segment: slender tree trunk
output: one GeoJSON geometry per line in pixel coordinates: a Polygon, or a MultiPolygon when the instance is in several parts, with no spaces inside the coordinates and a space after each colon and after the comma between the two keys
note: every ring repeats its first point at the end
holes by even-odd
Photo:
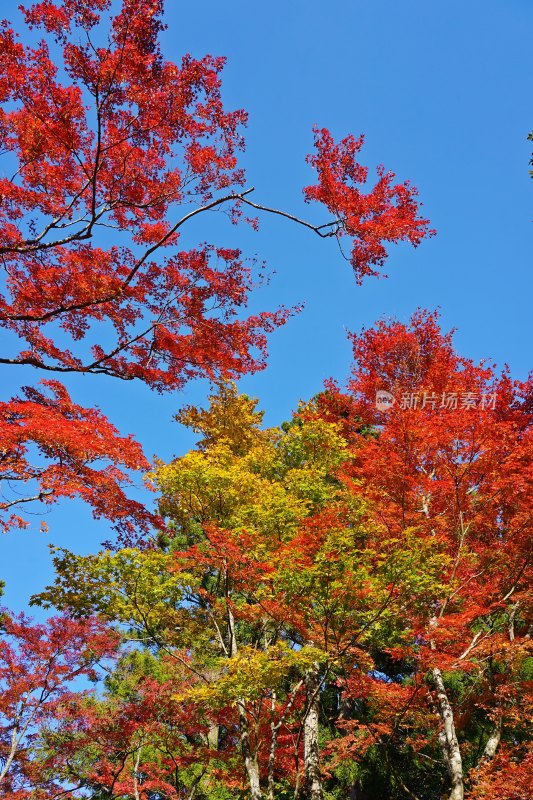
{"type": "Polygon", "coordinates": [[[319,713],[320,675],[318,665],[307,672],[305,677],[306,697],[306,707],[307,711],[304,723],[304,760],[306,800],[323,800],[322,783],[320,769],[320,753],[318,737],[319,727],[319,713]]]}
{"type": "Polygon", "coordinates": [[[302,774],[300,769],[298,769],[296,776],[295,787],[293,796],[293,800],[300,800],[301,794],[301,780],[302,774]]]}
{"type": "Polygon", "coordinates": [[[30,726],[37,712],[37,707],[35,707],[23,724],[19,727],[21,721],[21,717],[23,712],[21,708],[14,718],[14,722],[10,744],[10,749],[0,773],[0,784],[4,780],[14,760],[22,740],[30,726]]]}
{"type": "Polygon", "coordinates": [[[257,753],[252,751],[250,740],[248,720],[246,714],[244,701],[239,699],[238,702],[241,750],[249,783],[251,800],[261,800],[262,796],[260,785],[259,767],[257,757],[257,753]]]}
{"type": "Polygon", "coordinates": [[[210,725],[207,735],[207,744],[211,749],[218,750],[219,732],[219,725],[210,725]]]}
{"type": "MultiPolygon", "coordinates": [[[[259,766],[257,756],[257,751],[252,749],[250,738],[250,733],[245,701],[239,697],[237,702],[238,708],[240,733],[241,751],[249,783],[251,800],[262,800],[262,794],[260,783],[259,766]]],[[[229,658],[236,657],[238,650],[234,617],[229,601],[227,607],[229,642],[229,658]]]]}
{"type": "Polygon", "coordinates": [[[140,800],[139,786],[138,782],[139,774],[139,769],[142,750],[142,747],[138,747],[134,767],[134,771],[133,773],[134,777],[133,786],[134,792],[134,796],[135,800],[140,800]]]}
{"type": "Polygon", "coordinates": [[[11,737],[11,744],[9,753],[6,759],[2,769],[0,772],[0,783],[3,781],[7,774],[16,755],[17,749],[19,743],[18,732],[18,728],[15,726],[13,729],[11,737]]]}
{"type": "Polygon", "coordinates": [[[476,767],[476,771],[477,773],[489,762],[493,759],[495,755],[500,742],[502,730],[502,719],[501,714],[496,721],[494,726],[488,738],[480,758],[476,767]]]}
{"type": "Polygon", "coordinates": [[[267,800],[274,800],[275,762],[276,757],[277,741],[280,725],[275,723],[274,715],[275,711],[277,697],[275,692],[272,693],[271,710],[272,715],[270,724],[271,732],[271,739],[269,751],[268,768],[268,779],[267,800]]]}
{"type": "Polygon", "coordinates": [[[456,734],[453,713],[445,688],[440,668],[433,668],[432,673],[437,695],[438,711],[443,725],[443,729],[439,738],[451,781],[451,790],[447,800],[464,800],[464,780],[461,754],[456,734]]]}
{"type": "Polygon", "coordinates": [[[479,764],[480,767],[494,758],[501,738],[501,734],[502,722],[501,724],[501,717],[496,723],[485,745],[479,764]]]}

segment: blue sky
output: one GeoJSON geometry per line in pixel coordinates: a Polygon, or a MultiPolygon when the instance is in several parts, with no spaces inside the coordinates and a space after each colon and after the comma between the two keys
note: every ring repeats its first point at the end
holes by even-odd
{"type": "MultiPolygon", "coordinates": [[[[337,138],[351,132],[367,136],[361,160],[372,167],[381,162],[418,186],[425,210],[439,234],[414,251],[406,245],[392,250],[387,266],[389,280],[368,280],[359,288],[334,245],[279,219],[265,219],[258,234],[224,226],[218,216],[204,217],[189,232],[192,239],[239,245],[265,259],[275,274],[270,285],[254,298],[254,308],[306,302],[305,310],[271,338],[269,366],[263,373],[243,379],[242,389],[260,398],[269,425],[286,419],[299,400],[312,396],[327,376],[346,378],[351,360],[345,330],[358,330],[386,314],[406,320],[417,307],[441,308],[444,328],[457,327],[456,344],[462,355],[509,364],[515,377],[524,377],[533,367],[532,347],[533,185],[527,170],[533,147],[526,134],[533,128],[531,57],[533,5],[529,0],[451,0],[428,3],[421,0],[345,0],[254,3],[210,0],[196,3],[167,2],[164,54],[177,61],[182,53],[227,55],[223,92],[228,107],[245,107],[250,113],[245,164],[258,201],[301,214],[311,213],[302,202],[301,188],[313,180],[304,158],[311,148],[313,124],[329,127],[337,138]]],[[[67,383],[77,403],[98,405],[124,433],[134,433],[148,453],[167,459],[184,452],[194,440],[171,417],[182,404],[205,399],[208,387],[200,382],[181,394],[158,396],[139,386],[79,375],[67,383]]],[[[108,535],[107,525],[93,522],[90,512],[78,503],[67,503],[45,516],[51,533],[39,534],[40,511],[28,532],[13,532],[0,538],[0,577],[7,581],[6,602],[16,609],[25,608],[28,597],[53,577],[47,547],[49,541],[82,552],[94,551],[108,535]]],[[[33,371],[4,371],[3,396],[7,399],[20,383],[37,381],[33,371]]],[[[1,0],[2,16],[15,18],[18,0],[1,0]]]]}

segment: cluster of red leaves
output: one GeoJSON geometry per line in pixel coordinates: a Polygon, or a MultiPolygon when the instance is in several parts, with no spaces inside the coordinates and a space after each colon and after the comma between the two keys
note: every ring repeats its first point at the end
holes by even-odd
{"type": "Polygon", "coordinates": [[[16,398],[0,405],[0,440],[2,444],[2,455],[0,461],[0,476],[5,485],[10,487],[12,496],[1,503],[0,508],[10,516],[2,523],[6,528],[12,525],[23,526],[27,524],[24,519],[13,512],[19,505],[38,499],[45,503],[54,502],[62,497],[80,497],[92,505],[95,516],[108,518],[123,535],[138,535],[147,530],[154,519],[139,503],[128,498],[122,488],[130,482],[126,470],[146,469],[148,465],[138,444],[130,437],[121,437],[116,429],[95,409],[86,409],[74,404],[63,386],[55,381],[46,381],[45,385],[49,392],[26,388],[24,398],[16,398]],[[25,495],[28,485],[35,488],[35,494],[25,495]]]}
{"type": "Polygon", "coordinates": [[[48,757],[40,767],[68,779],[69,762],[84,752],[91,753],[91,766],[86,778],[93,791],[101,791],[117,797],[134,796],[137,791],[140,798],[150,798],[156,793],[177,800],[187,797],[187,793],[181,781],[181,771],[200,761],[208,768],[212,755],[205,741],[209,727],[196,706],[176,700],[176,694],[182,687],[177,680],[158,681],[146,675],[141,678],[126,696],[109,697],[104,704],[95,703],[90,698],[79,695],[63,705],[57,729],[49,737],[50,748],[48,757]]]}
{"type": "Polygon", "coordinates": [[[348,136],[336,144],[329,130],[315,128],[316,153],[308,156],[308,161],[318,172],[318,184],[306,187],[304,191],[306,200],[319,202],[326,206],[338,222],[338,234],[348,236],[352,241],[350,261],[359,284],[367,276],[378,276],[387,256],[386,243],[408,241],[415,247],[426,237],[435,233],[429,227],[429,221],[419,216],[419,203],[417,199],[417,190],[408,182],[394,184],[395,174],[380,166],[377,171],[378,179],[373,188],[365,194],[360,187],[366,184],[368,177],[368,168],[363,166],[356,160],[364,142],[364,137],[348,136]]]}
{"type": "Polygon", "coordinates": [[[235,374],[259,367],[251,353],[256,346],[265,347],[261,333],[283,322],[286,315],[267,314],[239,322],[229,321],[246,302],[252,283],[238,251],[204,249],[153,262],[152,253],[176,243],[181,220],[171,221],[170,212],[200,195],[207,202],[216,190],[239,186],[243,176],[236,169],[236,152],[242,145],[239,129],[245,119],[243,112],[225,112],[220,95],[221,59],[185,57],[180,67],[163,60],[156,37],[161,27],[161,2],[126,3],[111,21],[110,40],[105,48],[91,42],[90,31],[97,21],[93,3],[39,4],[26,13],[27,21],[56,35],[71,85],[62,85],[54,59],[44,42],[35,50],[24,46],[5,25],[0,37],[2,149],[18,164],[13,177],[0,181],[2,232],[0,247],[6,272],[6,295],[0,302],[2,324],[28,343],[28,349],[3,363],[29,364],[58,371],[104,372],[125,379],[139,378],[158,389],[176,389],[192,374],[221,372],[235,374]],[[60,343],[56,333],[49,339],[42,329],[57,324],[77,343],[92,332],[97,338],[90,355],[77,356],[60,343]],[[111,226],[119,243],[114,247],[98,246],[97,235],[111,226]],[[106,349],[97,343],[106,322],[115,330],[116,342],[106,349]]]}
{"type": "MultiPolygon", "coordinates": [[[[0,765],[0,791],[3,796],[19,800],[42,795],[34,793],[35,788],[43,785],[43,776],[33,774],[31,750],[37,730],[53,726],[61,715],[60,708],[80,695],[74,691],[76,681],[82,677],[91,680],[96,680],[98,662],[115,656],[118,645],[118,637],[97,619],[73,620],[65,616],[51,618],[44,624],[32,624],[24,615],[14,617],[4,611],[0,620],[0,765]]],[[[50,796],[43,787],[42,796],[50,796]]]]}
{"type": "Polygon", "coordinates": [[[530,504],[533,488],[533,380],[513,381],[506,372],[497,377],[493,369],[456,356],[449,334],[441,334],[436,315],[418,312],[407,327],[397,322],[383,322],[360,336],[353,336],[355,367],[350,389],[358,414],[364,424],[377,426],[380,436],[361,439],[356,451],[351,478],[364,477],[360,490],[371,503],[375,521],[394,536],[411,527],[436,540],[450,559],[449,580],[461,589],[446,606],[447,620],[431,636],[457,657],[467,645],[468,623],[496,609],[510,591],[518,599],[528,561],[533,522],[530,504]],[[376,407],[376,392],[385,389],[394,395],[397,403],[389,410],[381,413],[376,407]],[[405,395],[418,397],[417,408],[401,402],[405,395]],[[446,397],[457,396],[457,408],[446,406],[446,397]],[[475,407],[463,403],[463,397],[474,398],[475,407]],[[482,407],[481,397],[495,398],[482,407]],[[424,406],[424,396],[433,400],[424,406]]]}
{"type": "Polygon", "coordinates": [[[527,800],[531,795],[531,776],[533,772],[533,750],[531,745],[512,748],[503,746],[494,759],[474,771],[471,777],[474,786],[469,796],[474,800],[527,800]]]}
{"type": "MultiPolygon", "coordinates": [[[[419,725],[421,699],[420,684],[405,686],[376,677],[372,673],[360,668],[354,670],[339,683],[342,693],[342,707],[349,707],[355,703],[364,704],[365,713],[356,718],[341,714],[336,724],[341,737],[332,741],[325,749],[325,755],[330,756],[328,767],[329,772],[348,758],[362,762],[369,748],[379,745],[386,741],[397,747],[405,743],[399,738],[404,736],[406,728],[413,729],[419,725]]],[[[417,733],[408,740],[410,745],[416,748],[423,746],[426,740],[417,733]]]]}
{"type": "Polygon", "coordinates": [[[251,533],[244,530],[236,531],[223,529],[213,524],[207,524],[202,527],[205,534],[205,540],[199,544],[193,545],[185,551],[175,553],[177,565],[176,570],[186,569],[190,566],[223,573],[231,573],[232,586],[236,589],[244,592],[251,591],[262,582],[268,579],[269,574],[273,572],[273,567],[267,560],[259,559],[252,550],[257,543],[256,537],[251,533]]]}
{"type": "MultiPolygon", "coordinates": [[[[63,375],[74,372],[105,374],[125,380],[139,379],[158,391],[179,389],[193,377],[237,376],[264,366],[267,333],[286,321],[289,311],[241,316],[255,282],[239,251],[207,246],[155,258],[160,250],[177,244],[180,227],[221,192],[229,199],[244,180],[235,156],[243,145],[241,129],[247,118],[243,111],[226,111],[221,100],[220,75],[225,60],[208,56],[199,60],[186,55],[179,66],[164,59],[160,50],[163,4],[159,0],[125,1],[107,23],[101,13],[110,12],[110,2],[46,1],[24,10],[27,24],[49,33],[52,44],[25,45],[4,21],[0,30],[0,140],[8,175],[0,179],[0,252],[5,273],[0,300],[0,325],[24,344],[18,353],[1,355],[0,364],[31,366],[63,375]],[[196,204],[186,213],[177,209],[188,203],[196,204]],[[110,228],[116,243],[108,246],[110,228]]],[[[101,414],[77,407],[78,425],[71,418],[71,403],[56,383],[57,403],[46,400],[41,392],[28,389],[28,399],[4,403],[1,447],[6,477],[22,486],[34,477],[39,483],[39,491],[20,493],[20,503],[35,498],[81,495],[95,507],[96,513],[120,521],[138,511],[137,526],[146,528],[147,515],[123,496],[121,466],[137,469],[146,467],[141,451],[130,440],[121,438],[101,414]],[[46,468],[29,466],[24,453],[31,442],[51,464],[46,468]],[[104,456],[112,465],[103,470],[90,470],[89,463],[104,456]]],[[[19,524],[20,518],[12,515],[3,525],[19,524]]],[[[4,511],[13,503],[5,496],[4,511]]]]}

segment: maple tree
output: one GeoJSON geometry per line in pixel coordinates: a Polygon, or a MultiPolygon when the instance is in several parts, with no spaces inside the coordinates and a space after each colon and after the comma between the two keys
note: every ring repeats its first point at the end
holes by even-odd
{"type": "MultiPolygon", "coordinates": [[[[402,733],[402,716],[378,736],[384,750],[421,749],[432,740],[433,719],[438,719],[437,753],[447,769],[450,800],[462,799],[467,788],[476,796],[514,797],[512,785],[504,789],[496,767],[491,763],[499,749],[520,762],[527,754],[523,741],[530,708],[527,699],[530,597],[528,579],[531,562],[533,450],[532,443],[532,380],[514,381],[506,371],[498,375],[492,367],[459,357],[453,349],[452,335],[441,333],[436,314],[416,313],[409,325],[387,320],[353,339],[355,366],[349,389],[350,408],[363,424],[376,427],[375,437],[352,437],[354,458],[346,474],[355,493],[365,500],[369,524],[402,539],[411,535],[436,544],[443,567],[432,598],[418,607],[410,622],[415,636],[410,653],[396,652],[396,676],[404,670],[412,685],[403,692],[404,709],[427,710],[426,732],[422,722],[408,719],[402,733]],[[397,398],[384,412],[377,407],[376,399],[383,390],[397,398]],[[483,790],[479,784],[481,774],[486,776],[483,790]]],[[[323,398],[326,415],[335,414],[344,402],[333,384],[323,398]]],[[[392,702],[389,690],[383,708],[392,702]]],[[[414,785],[409,796],[418,795],[414,785]]]]}
{"type": "Polygon", "coordinates": [[[179,694],[183,691],[184,679],[176,669],[175,663],[155,658],[150,653],[133,650],[123,655],[101,693],[80,695],[63,704],[61,716],[54,728],[45,731],[41,741],[40,772],[69,788],[72,797],[98,797],[193,798],[199,786],[209,787],[220,798],[231,798],[231,762],[235,755],[232,748],[214,750],[210,747],[209,727],[198,706],[180,699],[179,694]]]}
{"type": "MultiPolygon", "coordinates": [[[[179,65],[164,58],[160,44],[164,6],[162,0],[124,0],[115,11],[108,0],[44,1],[22,9],[27,26],[43,36],[33,45],[25,44],[5,21],[0,29],[0,144],[5,169],[0,182],[0,253],[3,269],[0,322],[9,335],[0,363],[14,367],[26,365],[61,378],[71,373],[100,374],[123,380],[141,380],[156,391],[177,390],[194,377],[235,377],[265,366],[266,334],[287,321],[288,308],[246,316],[243,310],[258,277],[238,248],[222,248],[206,242],[187,250],[180,242],[181,230],[196,216],[223,208],[236,223],[247,209],[280,215],[324,237],[348,237],[352,243],[351,262],[358,280],[376,273],[386,257],[385,244],[405,240],[415,245],[432,231],[420,215],[415,189],[407,183],[394,184],[394,175],[380,168],[376,185],[365,192],[368,171],[355,160],[363,142],[349,137],[336,145],[326,130],[315,131],[316,154],[309,158],[318,173],[318,183],[305,189],[306,200],[323,204],[331,216],[321,226],[253,201],[239,162],[246,112],[226,110],[220,90],[224,58],[184,56],[179,65]]],[[[26,524],[19,511],[27,502],[53,502],[61,495],[76,494],[93,503],[98,489],[97,513],[114,521],[125,536],[152,522],[124,492],[128,469],[145,469],[143,454],[93,411],[76,408],[57,379],[49,384],[54,400],[44,390],[30,389],[28,398],[16,397],[2,405],[2,468],[6,498],[2,505],[5,526],[26,524]],[[75,420],[89,420],[99,441],[85,451],[75,420]]]]}
{"type": "Polygon", "coordinates": [[[16,617],[3,610],[0,622],[0,788],[2,796],[20,800],[30,797],[51,796],[62,791],[56,775],[47,784],[39,770],[35,771],[34,751],[39,731],[45,730],[61,717],[61,707],[79,695],[75,690],[76,681],[83,676],[91,680],[96,681],[98,663],[115,655],[118,642],[116,634],[95,618],[75,621],[65,616],[51,618],[44,624],[34,624],[22,615],[16,617]]]}

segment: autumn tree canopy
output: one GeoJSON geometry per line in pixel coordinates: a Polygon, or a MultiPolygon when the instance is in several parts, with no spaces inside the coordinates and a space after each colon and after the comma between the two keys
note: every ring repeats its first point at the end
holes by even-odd
{"type": "Polygon", "coordinates": [[[238,161],[244,146],[245,110],[227,110],[222,97],[223,58],[209,55],[197,60],[186,54],[178,64],[167,60],[160,47],[163,13],[162,0],[123,1],[116,9],[106,0],[55,3],[46,1],[22,9],[32,45],[5,21],[0,30],[0,148],[4,165],[0,186],[0,252],[3,268],[0,321],[7,334],[0,363],[13,368],[28,364],[47,377],[41,388],[23,388],[20,395],[2,404],[3,526],[25,525],[19,511],[27,502],[53,502],[61,496],[80,495],[124,533],[148,527],[153,520],[123,493],[129,470],[148,468],[139,447],[122,437],[103,417],[75,405],[60,380],[72,373],[105,375],[120,380],[141,380],[156,391],[178,390],[192,377],[231,378],[260,369],[265,365],[267,333],[286,322],[292,311],[283,307],[246,316],[247,301],[260,276],[240,250],[204,241],[187,250],[179,238],[188,221],[222,207],[232,219],[257,225],[257,213],[274,213],[325,238],[347,238],[351,248],[350,260],[357,280],[378,273],[385,260],[387,244],[404,240],[416,245],[430,233],[428,221],[420,216],[415,189],[408,183],[394,183],[394,174],[379,167],[376,183],[367,188],[368,170],[357,162],[363,139],[349,136],[337,145],[327,130],[315,130],[315,152],[308,160],[317,172],[317,183],[304,189],[306,200],[322,204],[325,222],[317,226],[284,211],[262,206],[238,161]],[[85,425],[91,428],[92,445],[79,442],[85,425]]]}
{"type": "Polygon", "coordinates": [[[533,463],[531,385],[457,355],[436,314],[417,312],[408,325],[389,320],[353,337],[354,373],[345,391],[333,383],[279,428],[264,429],[255,401],[223,383],[208,409],[185,408],[178,417],[201,437],[195,449],[167,464],[157,463],[151,478],[160,497],[160,512],[167,524],[149,549],[125,548],[82,557],[65,550],[55,550],[56,582],[33,601],[61,609],[75,619],[97,615],[123,636],[121,661],[103,697],[82,701],[62,716],[62,735],[44,743],[47,762],[64,781],[73,779],[67,753],[80,746],[77,779],[110,796],[184,798],[193,790],[198,798],[298,798],[304,800],[353,797],[382,798],[525,800],[531,755],[527,731],[531,709],[530,592],[533,463]],[[86,764],[93,741],[103,742],[102,714],[111,746],[99,744],[89,769],[86,764]],[[395,400],[385,411],[376,406],[376,396],[387,389],[395,400]],[[160,704],[168,694],[176,705],[160,718],[160,704]],[[174,742],[172,722],[182,736],[174,742]]]}

